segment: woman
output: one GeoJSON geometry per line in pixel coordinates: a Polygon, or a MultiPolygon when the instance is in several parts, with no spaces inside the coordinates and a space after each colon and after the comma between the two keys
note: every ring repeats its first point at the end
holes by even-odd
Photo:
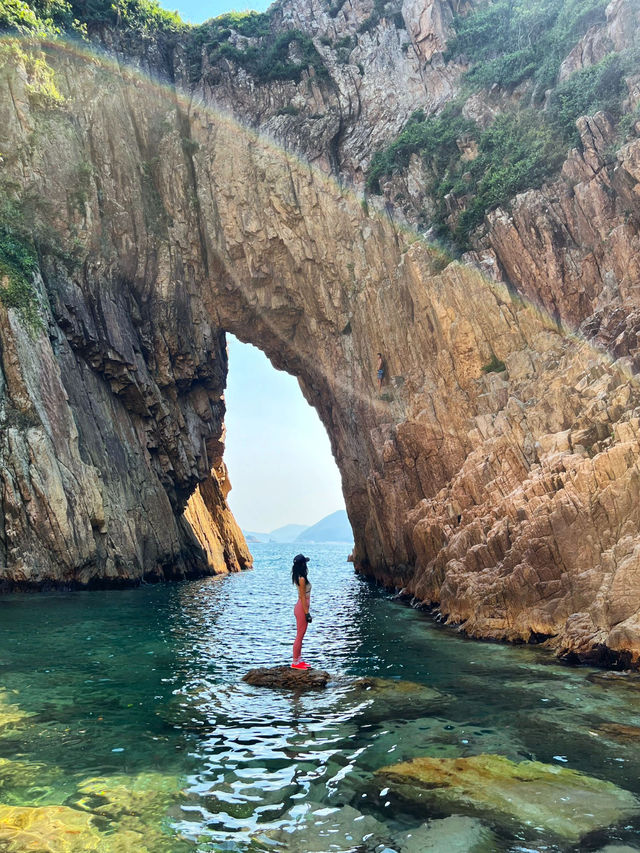
{"type": "Polygon", "coordinates": [[[294,557],[292,571],[292,581],[298,590],[298,600],[294,608],[297,627],[297,632],[293,648],[293,659],[292,668],[299,669],[307,669],[311,667],[301,659],[302,642],[308,625],[312,620],[309,610],[311,586],[308,580],[307,567],[310,558],[299,554],[294,557]]]}
{"type": "Polygon", "coordinates": [[[379,392],[382,388],[382,384],[385,372],[385,369],[383,357],[381,353],[378,353],[377,376],[378,386],[379,392]]]}

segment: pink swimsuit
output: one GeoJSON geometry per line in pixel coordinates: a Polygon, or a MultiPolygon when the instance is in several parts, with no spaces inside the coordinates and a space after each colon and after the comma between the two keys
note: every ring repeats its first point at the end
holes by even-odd
{"type": "MultiPolygon", "coordinates": [[[[296,620],[297,628],[297,632],[293,647],[293,664],[299,663],[301,655],[302,643],[308,624],[306,620],[306,615],[301,601],[299,598],[294,608],[294,613],[296,620]]],[[[306,591],[306,603],[308,609],[310,600],[311,584],[307,582],[306,591]]]]}

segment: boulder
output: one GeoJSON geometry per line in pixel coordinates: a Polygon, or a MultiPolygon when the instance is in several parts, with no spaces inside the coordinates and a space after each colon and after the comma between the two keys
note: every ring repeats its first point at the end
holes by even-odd
{"type": "Polygon", "coordinates": [[[485,754],[466,758],[418,758],[378,770],[390,788],[404,798],[430,809],[436,807],[444,811],[469,813],[478,816],[488,816],[494,821],[509,824],[514,820],[532,828],[542,828],[570,841],[577,841],[589,832],[618,822],[640,812],[640,805],[634,795],[608,782],[597,779],[568,768],[531,761],[516,763],[503,756],[485,754]]]}
{"type": "Polygon", "coordinates": [[[298,670],[288,666],[255,668],[246,673],[242,680],[253,686],[302,691],[325,688],[331,677],[328,672],[314,669],[298,670]]]}

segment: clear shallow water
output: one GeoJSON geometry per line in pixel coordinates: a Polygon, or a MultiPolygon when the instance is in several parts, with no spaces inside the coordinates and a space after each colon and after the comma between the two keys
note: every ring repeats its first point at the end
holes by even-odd
{"type": "MultiPolygon", "coordinates": [[[[254,544],[254,572],[174,585],[147,586],[134,590],[11,596],[0,599],[0,690],[5,705],[31,715],[0,727],[0,804],[36,806],[64,805],[94,815],[93,821],[107,839],[125,830],[150,834],[149,849],[174,852],[226,850],[347,851],[402,850],[407,835],[431,817],[441,819],[448,814],[417,813],[382,790],[373,773],[378,767],[421,755],[454,757],[496,752],[513,760],[534,759],[580,770],[640,794],[640,740],[623,740],[606,725],[640,726],[640,691],[621,684],[589,680],[596,670],[561,667],[543,650],[468,641],[354,577],[343,545],[310,548],[313,620],[303,646],[304,659],[343,677],[325,692],[296,696],[247,686],[239,680],[250,667],[290,662],[295,595],[289,577],[292,547],[254,544]],[[422,683],[444,694],[418,712],[391,691],[376,701],[350,690],[349,676],[364,675],[422,683]],[[21,761],[18,769],[1,760],[21,761]]],[[[535,828],[496,826],[489,817],[484,822],[493,835],[488,849],[499,851],[597,851],[610,842],[640,848],[640,820],[592,834],[574,846],[535,828]]]]}

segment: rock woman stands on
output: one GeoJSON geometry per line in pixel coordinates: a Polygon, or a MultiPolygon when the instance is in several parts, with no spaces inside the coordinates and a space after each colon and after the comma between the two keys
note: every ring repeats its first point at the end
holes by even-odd
{"type": "Polygon", "coordinates": [[[293,659],[292,668],[301,669],[309,669],[309,665],[301,659],[302,642],[308,625],[312,620],[309,610],[310,601],[311,585],[308,580],[307,565],[310,559],[302,554],[294,556],[292,571],[292,581],[298,590],[298,599],[294,608],[294,613],[296,620],[297,632],[293,647],[293,659]]]}

